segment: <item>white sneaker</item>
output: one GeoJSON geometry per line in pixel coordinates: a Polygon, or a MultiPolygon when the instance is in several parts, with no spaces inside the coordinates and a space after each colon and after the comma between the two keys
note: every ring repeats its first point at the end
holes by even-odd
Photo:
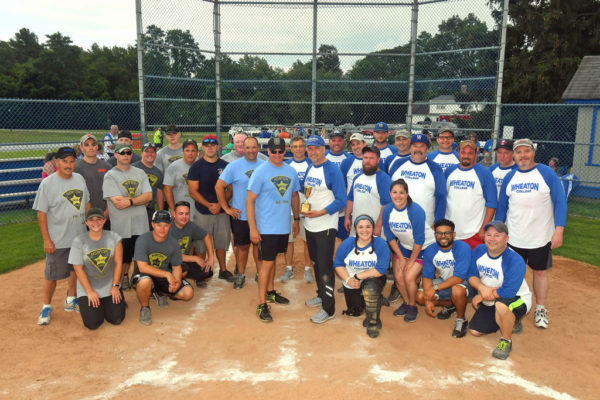
{"type": "Polygon", "coordinates": [[[306,283],[313,283],[314,281],[312,270],[309,268],[305,268],[304,275],[304,279],[306,283]]]}
{"type": "Polygon", "coordinates": [[[65,299],[64,308],[65,311],[71,312],[75,311],[76,312],[80,312],[78,303],[77,298],[73,298],[72,301],[69,302],[69,301],[65,299]]]}
{"type": "Polygon", "coordinates": [[[547,311],[545,308],[535,309],[534,316],[535,326],[539,328],[547,329],[549,324],[547,313],[547,311]]]}
{"type": "Polygon", "coordinates": [[[53,311],[52,307],[43,307],[40,313],[37,321],[38,325],[48,325],[50,322],[51,316],[50,318],[50,313],[53,311]]]}
{"type": "Polygon", "coordinates": [[[286,268],[284,272],[281,276],[280,278],[280,282],[284,283],[288,281],[293,278],[294,278],[294,274],[292,269],[290,269],[286,268]]]}

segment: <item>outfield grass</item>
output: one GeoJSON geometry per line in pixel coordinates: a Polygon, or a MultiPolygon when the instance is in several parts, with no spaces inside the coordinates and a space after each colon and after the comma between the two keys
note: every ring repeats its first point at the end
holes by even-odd
{"type": "MultiPolygon", "coordinates": [[[[4,237],[3,250],[0,254],[0,274],[31,264],[44,258],[43,243],[37,222],[0,226],[0,237],[4,237]]],[[[596,244],[595,239],[600,236],[600,221],[586,218],[569,216],[563,245],[560,249],[554,251],[554,254],[588,263],[600,267],[600,247],[596,244]]]]}

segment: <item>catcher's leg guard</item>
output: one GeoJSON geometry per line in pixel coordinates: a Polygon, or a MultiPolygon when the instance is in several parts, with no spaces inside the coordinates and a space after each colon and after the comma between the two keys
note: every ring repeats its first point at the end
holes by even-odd
{"type": "Polygon", "coordinates": [[[370,337],[374,338],[379,335],[379,330],[382,326],[380,318],[380,312],[382,303],[381,292],[381,284],[376,278],[369,278],[362,284],[362,294],[365,302],[366,316],[367,314],[366,321],[367,333],[370,337]]]}

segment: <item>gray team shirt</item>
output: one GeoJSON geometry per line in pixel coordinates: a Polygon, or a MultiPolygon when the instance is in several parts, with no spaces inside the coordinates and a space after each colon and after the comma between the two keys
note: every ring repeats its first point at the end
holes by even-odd
{"type": "Polygon", "coordinates": [[[178,243],[180,247],[182,254],[189,255],[190,253],[191,244],[197,240],[202,240],[206,237],[207,233],[204,229],[194,223],[190,221],[181,229],[177,228],[177,226],[173,223],[170,228],[169,232],[169,236],[174,238],[178,243]]]}
{"type": "Polygon", "coordinates": [[[163,181],[164,177],[161,171],[155,166],[151,168],[146,167],[141,161],[132,164],[132,166],[142,169],[146,174],[148,178],[150,185],[152,189],[152,201],[147,206],[147,208],[156,209],[157,197],[157,189],[163,190],[163,181]]]}
{"type": "Polygon", "coordinates": [[[57,249],[65,249],[70,248],[73,240],[79,234],[87,232],[84,224],[86,203],[89,203],[89,193],[84,179],[79,173],[73,173],[71,179],[64,179],[59,176],[58,173],[54,173],[41,181],[32,209],[46,213],[47,219],[48,231],[51,239],[57,249]]]}
{"type": "MultiPolygon", "coordinates": [[[[76,237],[73,241],[69,255],[68,262],[74,265],[83,265],[83,269],[87,276],[92,287],[98,294],[100,298],[109,296],[113,281],[114,265],[113,259],[116,245],[122,239],[117,233],[104,230],[101,237],[98,241],[92,240],[87,232],[76,237]]],[[[88,295],[78,279],[77,284],[77,295],[80,297],[88,295]]]]}
{"type": "Polygon", "coordinates": [[[89,163],[83,159],[77,161],[74,171],[80,174],[84,177],[90,196],[91,207],[95,207],[104,210],[106,209],[106,202],[103,197],[102,188],[104,176],[112,167],[105,161],[100,159],[94,164],[89,163]]]}
{"type": "MultiPolygon", "coordinates": [[[[243,157],[243,153],[242,155],[238,154],[235,150],[232,150],[232,151],[222,156],[221,159],[229,163],[233,162],[234,161],[243,157]]],[[[261,160],[268,160],[268,156],[264,155],[264,154],[260,152],[257,154],[257,158],[261,160]]]]}
{"type": "Polygon", "coordinates": [[[183,157],[183,146],[179,147],[180,148],[173,150],[167,146],[162,148],[158,151],[157,156],[155,160],[155,165],[164,175],[169,165],[183,157]]]}
{"type": "Polygon", "coordinates": [[[189,202],[191,204],[195,204],[189,192],[187,180],[189,170],[191,165],[186,164],[183,158],[175,161],[167,168],[164,179],[163,184],[173,187],[173,192],[174,202],[185,201],[189,202]]]}
{"type": "Polygon", "coordinates": [[[123,238],[129,238],[135,235],[139,235],[149,230],[148,218],[145,205],[129,207],[122,210],[116,208],[110,198],[114,196],[136,197],[144,193],[151,193],[152,189],[150,186],[148,178],[145,172],[138,168],[132,167],[126,172],[116,167],[108,172],[105,176],[103,186],[103,191],[104,197],[107,202],[111,224],[111,230],[115,231],[123,238]]]}
{"type": "Polygon", "coordinates": [[[148,265],[165,271],[172,272],[171,266],[181,266],[182,262],[182,257],[180,247],[176,239],[170,236],[163,242],[159,242],[155,241],[152,232],[147,232],[139,237],[136,241],[134,255],[133,259],[136,263],[136,269],[138,269],[137,265],[137,261],[142,261],[148,263],[148,265]]]}

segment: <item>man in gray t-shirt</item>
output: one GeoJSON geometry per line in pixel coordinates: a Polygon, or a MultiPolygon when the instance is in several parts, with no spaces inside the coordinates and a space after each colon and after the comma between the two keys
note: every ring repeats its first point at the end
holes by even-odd
{"type": "MultiPolygon", "coordinates": [[[[85,180],[90,196],[91,207],[107,210],[106,206],[106,202],[103,197],[102,188],[104,176],[108,170],[112,168],[106,161],[98,159],[97,155],[98,147],[98,143],[95,137],[90,134],[85,134],[80,140],[80,145],[83,155],[83,159],[77,160],[74,171],[82,175],[85,180]]],[[[105,210],[105,217],[109,213],[105,210]]]]}
{"type": "Polygon", "coordinates": [[[55,154],[57,171],[42,181],[40,185],[32,208],[37,211],[37,216],[46,255],[45,278],[43,292],[43,306],[38,319],[38,325],[46,325],[50,323],[51,303],[52,297],[56,287],[56,281],[68,278],[67,298],[64,305],[65,311],[78,311],[76,296],[76,276],[72,266],[68,261],[69,249],[74,238],[78,235],[85,232],[84,219],[86,209],[90,207],[89,200],[89,193],[84,178],[80,175],[73,172],[75,165],[75,151],[69,147],[61,147],[55,154]]]}
{"type": "Polygon", "coordinates": [[[148,177],[149,182],[152,189],[152,200],[147,206],[148,220],[151,221],[153,213],[158,209],[164,209],[163,181],[164,177],[162,172],[155,166],[156,152],[156,146],[152,143],[146,143],[142,148],[142,160],[136,163],[133,163],[132,166],[142,169],[148,177]]]}
{"type": "Polygon", "coordinates": [[[166,200],[172,215],[174,215],[174,204],[180,201],[186,201],[191,204],[194,201],[189,192],[187,181],[188,173],[191,166],[197,159],[198,149],[196,141],[192,139],[187,139],[183,145],[183,158],[172,163],[166,170],[164,181],[164,192],[166,200]]]}
{"type": "Polygon", "coordinates": [[[164,210],[155,211],[152,222],[153,230],[140,236],[136,242],[134,259],[135,264],[132,282],[141,305],[140,316],[140,323],[148,326],[151,322],[151,317],[149,305],[149,300],[153,290],[160,295],[158,305],[164,307],[168,306],[165,294],[174,299],[188,301],[193,298],[193,287],[183,278],[182,267],[182,258],[180,246],[176,240],[168,235],[171,224],[171,218],[169,212],[164,210]]]}
{"type": "Polygon", "coordinates": [[[176,125],[168,125],[166,128],[166,137],[168,142],[168,146],[164,147],[158,151],[155,163],[155,166],[164,173],[170,164],[177,160],[182,158],[182,144],[180,143],[181,133],[176,125]]]}

